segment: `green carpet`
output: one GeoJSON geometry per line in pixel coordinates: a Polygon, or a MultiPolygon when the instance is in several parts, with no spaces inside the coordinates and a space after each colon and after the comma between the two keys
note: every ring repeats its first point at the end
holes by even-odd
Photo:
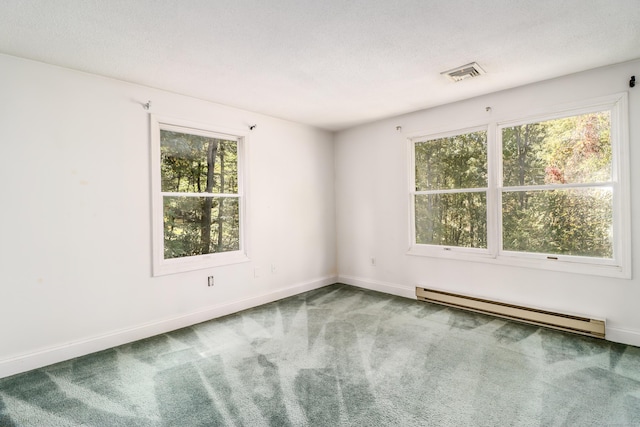
{"type": "Polygon", "coordinates": [[[559,332],[342,285],[333,285],[209,322],[0,380],[0,427],[29,426],[321,426],[640,426],[640,348],[559,332]]]}

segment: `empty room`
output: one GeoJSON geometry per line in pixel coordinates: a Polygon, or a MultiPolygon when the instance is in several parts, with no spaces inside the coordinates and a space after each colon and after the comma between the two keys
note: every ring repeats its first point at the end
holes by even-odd
{"type": "Polygon", "coordinates": [[[640,5],[637,0],[270,1],[172,0],[4,0],[0,5],[0,181],[3,185],[0,225],[0,427],[47,426],[640,426],[640,223],[640,148],[640,5]]]}

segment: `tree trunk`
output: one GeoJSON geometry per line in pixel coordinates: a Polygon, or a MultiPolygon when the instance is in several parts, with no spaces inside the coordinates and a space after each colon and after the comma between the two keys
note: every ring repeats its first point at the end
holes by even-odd
{"type": "MultiPolygon", "coordinates": [[[[217,250],[222,253],[223,249],[223,234],[222,230],[223,224],[223,212],[224,198],[220,198],[219,202],[218,211],[218,217],[217,221],[218,229],[218,233],[217,250]]],[[[222,146],[220,150],[220,193],[224,193],[225,180],[224,175],[224,146],[222,146]]]]}
{"type": "MultiPolygon", "coordinates": [[[[518,182],[519,186],[524,186],[525,182],[526,157],[527,153],[528,137],[528,132],[524,131],[524,139],[522,133],[522,128],[518,127],[515,132],[516,134],[516,140],[518,152],[518,182]]],[[[524,208],[524,197],[525,193],[521,191],[518,194],[520,209],[524,208]]]]}
{"type": "MultiPolygon", "coordinates": [[[[202,215],[201,240],[201,254],[207,254],[211,252],[211,212],[213,205],[213,197],[205,197],[202,215]]],[[[214,172],[215,160],[217,155],[218,145],[218,140],[212,139],[209,142],[207,149],[207,183],[205,193],[212,193],[215,183],[214,172]]]]}

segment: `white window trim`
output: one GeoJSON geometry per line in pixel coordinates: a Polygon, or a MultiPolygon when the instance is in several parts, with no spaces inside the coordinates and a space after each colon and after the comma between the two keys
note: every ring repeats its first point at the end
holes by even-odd
{"type": "MultiPolygon", "coordinates": [[[[152,276],[159,276],[216,267],[249,261],[249,233],[247,221],[248,203],[248,160],[249,132],[247,131],[193,122],[185,120],[155,115],[150,115],[151,129],[151,179],[152,201],[152,276]],[[163,196],[161,184],[160,130],[168,130],[210,137],[233,140],[238,141],[238,194],[228,195],[239,200],[239,250],[178,258],[164,259],[164,225],[163,196]]],[[[189,193],[180,193],[181,196],[189,196],[189,193]]],[[[226,197],[222,194],[215,197],[226,197]]]]}
{"type": "Polygon", "coordinates": [[[408,172],[410,229],[408,255],[424,256],[548,270],[627,279],[632,278],[630,197],[628,93],[624,92],[609,96],[570,104],[542,109],[531,114],[463,127],[436,132],[413,132],[407,136],[408,172]],[[587,257],[554,255],[550,258],[545,254],[503,251],[502,246],[501,213],[500,202],[503,188],[499,187],[502,160],[499,148],[501,143],[501,128],[599,111],[609,110],[611,114],[611,139],[613,143],[612,177],[614,200],[614,216],[613,220],[614,238],[614,255],[612,260],[587,257]],[[487,149],[489,165],[488,169],[487,214],[487,249],[452,247],[433,245],[416,244],[414,194],[415,196],[415,153],[414,146],[416,142],[480,130],[483,126],[487,131],[488,145],[487,149]]]}

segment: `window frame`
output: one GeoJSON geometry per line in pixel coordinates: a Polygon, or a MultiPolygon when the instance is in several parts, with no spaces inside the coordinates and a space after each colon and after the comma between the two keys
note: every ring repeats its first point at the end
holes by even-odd
{"type": "MultiPolygon", "coordinates": [[[[530,113],[448,129],[436,132],[413,132],[407,135],[409,200],[409,223],[410,227],[408,255],[412,255],[464,260],[557,271],[630,279],[631,271],[629,144],[628,94],[624,92],[605,97],[553,107],[546,108],[530,113]],[[502,186],[502,128],[590,113],[609,110],[611,123],[612,164],[611,186],[613,190],[613,259],[526,252],[509,251],[503,250],[502,211],[502,195],[505,189],[513,189],[514,186],[502,186]],[[416,240],[415,196],[417,192],[415,188],[415,143],[480,130],[483,126],[487,129],[488,178],[487,203],[487,249],[418,244],[416,240]]],[[[578,187],[559,184],[558,188],[572,189],[578,187]]]]}
{"type": "Polygon", "coordinates": [[[152,217],[152,276],[160,276],[228,265],[249,261],[247,217],[247,197],[248,131],[239,130],[156,115],[150,115],[151,129],[151,163],[152,217]],[[229,194],[211,193],[204,193],[202,197],[229,197],[238,199],[239,219],[239,250],[198,255],[165,259],[164,254],[164,210],[163,197],[168,196],[180,196],[182,193],[162,192],[161,161],[161,130],[170,131],[207,137],[236,141],[237,145],[238,173],[237,179],[238,193],[229,194]]]}

